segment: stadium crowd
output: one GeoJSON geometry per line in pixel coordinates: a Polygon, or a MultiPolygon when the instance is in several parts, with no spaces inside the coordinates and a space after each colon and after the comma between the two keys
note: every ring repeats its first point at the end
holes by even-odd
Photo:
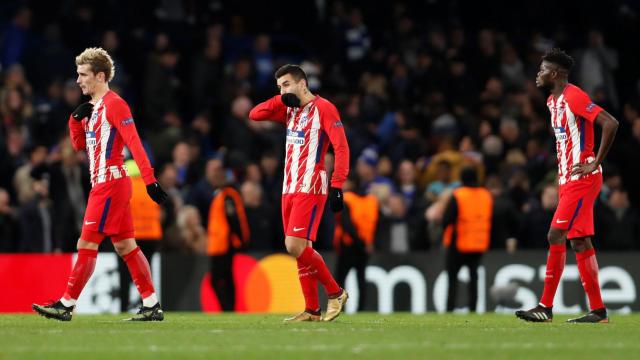
{"type": "MultiPolygon", "coordinates": [[[[163,210],[163,251],[203,252],[210,206],[220,173],[241,192],[251,233],[247,251],[284,251],[280,204],[285,129],[275,124],[248,121],[248,113],[254,105],[277,93],[273,72],[284,63],[299,63],[308,74],[310,90],[332,101],[339,108],[350,146],[352,186],[378,197],[380,212],[373,251],[398,253],[439,248],[442,230],[429,212],[444,194],[459,185],[459,170],[466,165],[474,166],[496,202],[490,247],[510,250],[547,247],[546,234],[557,203],[555,141],[550,127],[546,96],[534,85],[541,55],[556,45],[568,50],[576,60],[572,81],[588,92],[594,101],[620,120],[620,130],[604,168],[604,187],[596,207],[596,247],[601,250],[639,249],[640,223],[640,171],[634,155],[640,153],[640,109],[637,37],[640,33],[637,6],[619,0],[607,5],[586,4],[578,9],[548,1],[516,5],[468,4],[462,1],[382,1],[371,7],[367,2],[327,1],[308,2],[280,1],[276,3],[160,0],[152,1],[60,1],[6,1],[0,8],[0,252],[73,252],[81,226],[89,188],[85,154],[73,152],[68,136],[67,117],[84,100],[75,81],[74,57],[86,47],[101,46],[116,60],[116,75],[110,87],[128,101],[160,183],[171,195],[163,210]],[[565,21],[569,14],[582,20],[568,27],[565,21]]],[[[332,249],[332,213],[326,210],[317,248],[332,249]]]]}

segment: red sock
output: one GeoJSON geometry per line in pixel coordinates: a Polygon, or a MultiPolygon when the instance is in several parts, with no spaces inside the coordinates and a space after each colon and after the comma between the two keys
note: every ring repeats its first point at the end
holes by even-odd
{"type": "Polygon", "coordinates": [[[80,294],[94,270],[98,251],[89,249],[78,249],[78,253],[76,262],[70,275],[69,276],[68,283],[63,298],[68,300],[70,299],[77,300],[80,294]]]}
{"type": "Polygon", "coordinates": [[[598,278],[598,266],[595,254],[595,250],[593,248],[576,254],[577,263],[582,283],[589,300],[590,309],[593,310],[605,308],[603,302],[601,295],[598,278]]]}
{"type": "Polygon", "coordinates": [[[542,297],[540,303],[546,307],[552,307],[555,294],[562,275],[565,264],[566,256],[566,244],[558,244],[550,245],[546,268],[546,274],[544,282],[544,288],[542,297]]]}
{"type": "Polygon", "coordinates": [[[300,259],[297,259],[298,273],[299,279],[304,297],[305,301],[305,310],[311,313],[316,313],[320,309],[319,302],[317,284],[317,280],[316,275],[317,271],[313,270],[308,266],[301,263],[300,259]]]}
{"type": "Polygon", "coordinates": [[[152,280],[149,263],[139,247],[137,247],[128,254],[122,257],[127,265],[132,278],[143,300],[155,292],[152,280]]]}
{"type": "Polygon", "coordinates": [[[327,267],[321,255],[311,247],[306,247],[302,254],[298,258],[298,262],[309,268],[311,271],[315,271],[317,280],[323,285],[328,296],[331,297],[339,295],[341,291],[341,289],[336,282],[327,267]]]}

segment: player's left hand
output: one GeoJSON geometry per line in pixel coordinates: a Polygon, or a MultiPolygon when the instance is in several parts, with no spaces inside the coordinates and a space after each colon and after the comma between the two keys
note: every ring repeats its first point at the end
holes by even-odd
{"type": "Polygon", "coordinates": [[[153,183],[146,186],[147,192],[151,199],[155,202],[159,204],[163,204],[166,200],[168,196],[166,192],[165,192],[157,181],[153,183]]]}
{"type": "Polygon", "coordinates": [[[286,93],[281,95],[281,100],[285,106],[293,108],[297,108],[300,107],[301,103],[300,99],[294,94],[292,93],[286,93]]]}
{"type": "Polygon", "coordinates": [[[344,209],[343,193],[341,189],[332,187],[330,190],[329,195],[329,199],[331,210],[334,212],[339,212],[344,209]]]}
{"type": "Polygon", "coordinates": [[[582,163],[573,165],[571,173],[572,177],[574,175],[582,176],[585,175],[590,174],[597,169],[597,166],[595,162],[591,162],[593,163],[582,163]]]}

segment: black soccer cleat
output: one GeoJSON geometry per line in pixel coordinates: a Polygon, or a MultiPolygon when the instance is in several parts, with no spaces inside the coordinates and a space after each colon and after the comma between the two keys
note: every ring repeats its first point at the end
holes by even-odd
{"type": "Polygon", "coordinates": [[[125,320],[130,321],[163,321],[164,317],[163,311],[161,308],[159,303],[156,303],[154,306],[150,307],[141,306],[136,314],[132,317],[125,320]]]}
{"type": "Polygon", "coordinates": [[[526,321],[533,322],[552,322],[553,317],[552,308],[548,308],[543,306],[539,304],[536,307],[529,310],[519,310],[514,313],[519,318],[526,321]]]}
{"type": "Polygon", "coordinates": [[[599,309],[593,310],[586,314],[582,316],[575,318],[566,320],[569,323],[609,323],[609,317],[608,319],[606,308],[599,309]]]}
{"type": "Polygon", "coordinates": [[[32,307],[38,314],[45,317],[62,321],[69,321],[72,319],[72,315],[74,308],[74,306],[67,307],[62,304],[60,300],[46,305],[33,304],[32,307]]]}

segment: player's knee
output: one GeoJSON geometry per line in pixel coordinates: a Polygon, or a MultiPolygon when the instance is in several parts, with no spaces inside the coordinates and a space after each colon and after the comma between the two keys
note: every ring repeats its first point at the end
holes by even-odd
{"type": "Polygon", "coordinates": [[[588,248],[587,242],[583,239],[575,239],[570,241],[572,249],[577,253],[580,253],[585,251],[589,249],[588,248]]]}
{"type": "Polygon", "coordinates": [[[134,250],[136,246],[135,243],[133,243],[129,241],[121,241],[113,243],[116,252],[119,256],[123,256],[134,250]]]}
{"type": "Polygon", "coordinates": [[[297,258],[301,253],[302,251],[299,246],[298,246],[295,244],[286,244],[286,248],[288,253],[293,256],[297,258]]]}
{"type": "Polygon", "coordinates": [[[300,256],[304,250],[306,246],[306,242],[296,241],[296,239],[294,238],[289,238],[289,237],[285,239],[285,245],[288,253],[296,258],[300,256]]]}
{"type": "Polygon", "coordinates": [[[548,233],[547,236],[548,243],[551,245],[559,244],[563,242],[564,235],[562,231],[551,228],[548,233]]]}

